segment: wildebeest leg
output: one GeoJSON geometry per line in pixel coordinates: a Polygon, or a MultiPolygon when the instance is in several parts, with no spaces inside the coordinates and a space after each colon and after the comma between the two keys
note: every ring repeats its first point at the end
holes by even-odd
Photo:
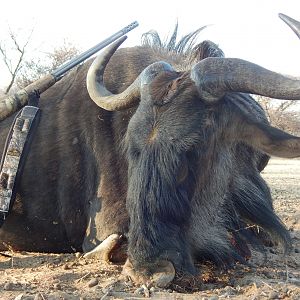
{"type": "Polygon", "coordinates": [[[113,250],[119,246],[122,241],[122,236],[121,236],[117,234],[112,234],[107,238],[103,241],[102,241],[100,245],[96,246],[92,251],[88,252],[83,256],[86,258],[95,258],[107,261],[115,260],[113,256],[113,250]]]}
{"type": "Polygon", "coordinates": [[[128,218],[125,206],[125,197],[123,197],[119,187],[118,180],[107,177],[103,175],[101,177],[97,195],[90,203],[88,225],[83,244],[83,251],[86,252],[85,257],[93,257],[107,261],[125,261],[126,258],[125,235],[128,229],[128,218]]]}

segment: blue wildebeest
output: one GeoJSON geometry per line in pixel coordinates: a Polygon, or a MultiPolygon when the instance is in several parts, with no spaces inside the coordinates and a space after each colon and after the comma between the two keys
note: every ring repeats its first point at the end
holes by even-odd
{"type": "MultiPolygon", "coordinates": [[[[119,40],[93,61],[88,62],[73,71],[44,93],[41,100],[42,117],[28,156],[13,208],[0,231],[0,250],[10,247],[16,250],[55,252],[84,251],[107,260],[117,260],[123,245],[127,246],[124,273],[138,283],[151,282],[159,286],[167,286],[177,271],[195,275],[194,261],[209,260],[220,266],[230,265],[235,261],[242,261],[250,255],[250,246],[266,238],[281,243],[287,251],[291,243],[289,233],[274,211],[269,188],[259,173],[266,165],[270,155],[289,158],[300,157],[300,139],[269,125],[262,107],[248,94],[256,94],[281,99],[300,99],[300,81],[277,74],[247,61],[224,57],[223,53],[213,42],[205,41],[184,52],[182,48],[191,40],[187,38],[171,49],[146,45],[137,47],[117,49],[124,40],[119,40]],[[264,234],[258,234],[252,227],[257,225],[264,234]]],[[[9,118],[0,123],[1,149],[13,118],[9,118]]]]}

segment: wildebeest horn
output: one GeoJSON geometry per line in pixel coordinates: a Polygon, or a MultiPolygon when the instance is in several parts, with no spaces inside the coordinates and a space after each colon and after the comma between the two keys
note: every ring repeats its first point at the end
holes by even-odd
{"type": "Polygon", "coordinates": [[[127,37],[121,38],[110,46],[101,54],[96,58],[90,67],[87,74],[87,87],[89,95],[94,102],[100,107],[106,110],[113,111],[123,110],[133,106],[139,101],[141,86],[150,82],[158,74],[163,71],[170,71],[174,69],[168,64],[164,62],[157,62],[152,64],[143,70],[143,71],[126,90],[119,94],[113,94],[109,91],[106,88],[103,81],[103,77],[104,71],[110,59],[120,45],[124,42],[127,37]]]}
{"type": "Polygon", "coordinates": [[[256,94],[273,98],[280,99],[296,100],[300,98],[300,81],[295,78],[290,78],[266,69],[253,63],[244,60],[233,58],[210,57],[201,61],[194,66],[191,71],[191,78],[195,83],[199,92],[200,97],[207,102],[212,102],[217,101],[223,97],[226,92],[240,92],[256,94]]]}
{"type": "Polygon", "coordinates": [[[118,40],[110,46],[102,53],[96,58],[90,67],[87,74],[87,89],[90,96],[93,101],[99,106],[109,111],[126,109],[133,106],[139,96],[139,83],[135,81],[134,83],[121,94],[115,95],[108,91],[104,85],[103,80],[103,76],[105,68],[109,61],[111,57],[115,52],[118,48],[127,38],[126,35],[118,40]]]}
{"type": "Polygon", "coordinates": [[[299,38],[300,38],[300,22],[295,20],[288,16],[281,13],[279,13],[279,17],[294,31],[299,38]]]}

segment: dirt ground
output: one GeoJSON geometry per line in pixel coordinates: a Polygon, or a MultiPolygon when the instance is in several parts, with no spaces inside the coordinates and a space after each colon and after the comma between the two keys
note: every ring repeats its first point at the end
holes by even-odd
{"type": "Polygon", "coordinates": [[[258,299],[300,299],[300,160],[294,160],[272,159],[268,167],[264,170],[263,175],[270,185],[275,202],[276,210],[290,231],[293,241],[293,248],[290,254],[285,257],[282,256],[281,249],[276,247],[269,248],[265,257],[255,252],[249,266],[236,265],[232,270],[221,273],[209,265],[199,266],[201,273],[198,278],[194,278],[193,289],[184,288],[175,284],[171,285],[168,290],[159,290],[154,288],[138,287],[119,279],[122,269],[121,265],[106,264],[93,260],[83,259],[80,253],[70,254],[19,253],[7,252],[0,255],[0,300],[16,299],[37,300],[72,299],[141,299],[148,297],[155,299],[172,299],[176,300],[195,299],[258,299]]]}

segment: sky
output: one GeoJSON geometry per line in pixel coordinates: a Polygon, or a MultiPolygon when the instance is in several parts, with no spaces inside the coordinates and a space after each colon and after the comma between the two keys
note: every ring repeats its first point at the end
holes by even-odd
{"type": "MultiPolygon", "coordinates": [[[[211,1],[193,0],[162,0],[140,1],[128,0],[124,1],[108,0],[89,0],[81,1],[53,0],[49,1],[23,0],[3,0],[1,5],[0,40],[4,42],[7,37],[8,27],[17,32],[29,31],[34,28],[29,51],[49,52],[56,46],[62,44],[65,38],[84,50],[88,49],[132,22],[137,21],[141,25],[128,34],[128,40],[122,45],[126,47],[140,44],[141,34],[155,28],[164,37],[171,33],[177,20],[179,24],[179,37],[203,26],[209,25],[199,36],[198,42],[208,39],[219,45],[227,57],[237,57],[254,62],[274,71],[296,76],[300,76],[300,42],[298,38],[278,16],[278,13],[283,13],[295,19],[300,20],[300,0],[215,0],[211,1]]],[[[5,86],[9,81],[9,77],[1,60],[0,62],[0,86],[5,86]]]]}

